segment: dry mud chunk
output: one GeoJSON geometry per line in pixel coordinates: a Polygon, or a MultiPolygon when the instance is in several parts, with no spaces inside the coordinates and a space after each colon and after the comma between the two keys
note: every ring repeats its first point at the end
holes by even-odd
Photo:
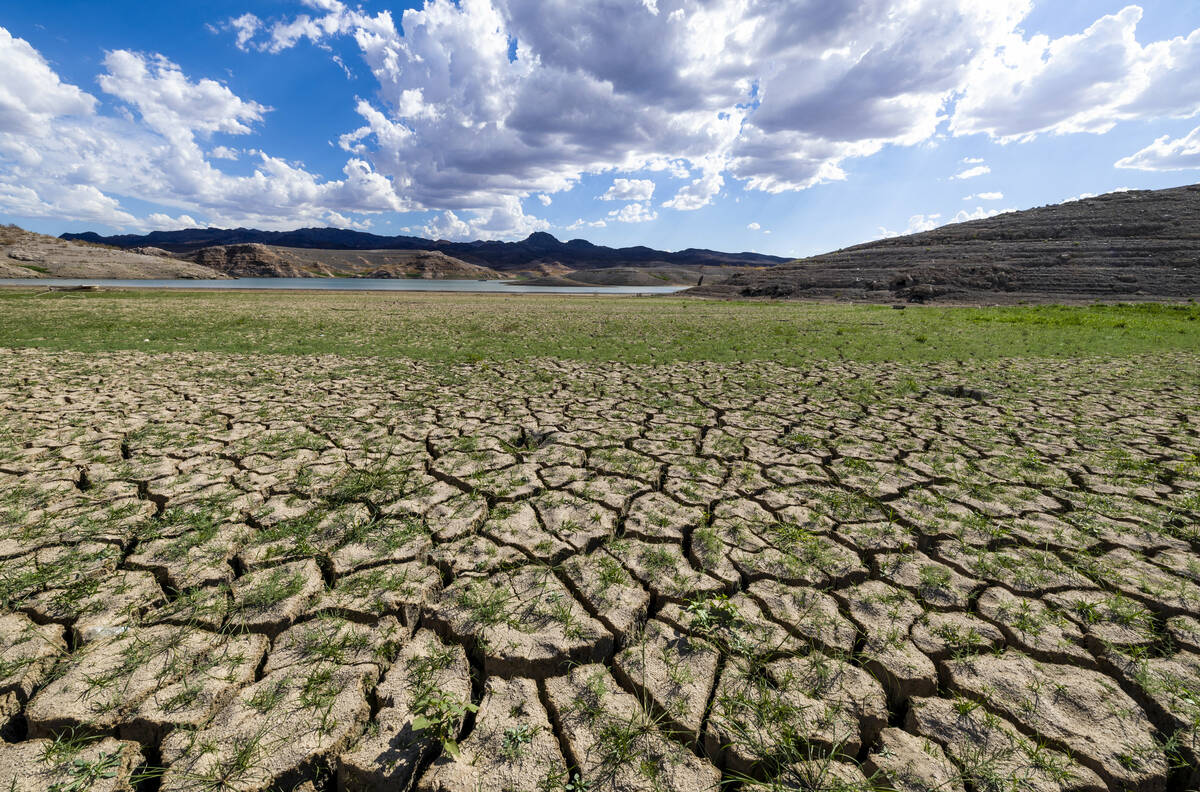
{"type": "Polygon", "coordinates": [[[710,692],[713,688],[718,664],[718,653],[707,643],[688,636],[672,626],[657,620],[649,620],[641,634],[630,638],[625,649],[618,654],[613,663],[614,673],[645,700],[650,700],[667,721],[665,729],[680,733],[690,742],[696,742],[710,692]]]}
{"type": "Polygon", "coordinates": [[[784,658],[759,667],[735,658],[726,663],[714,696],[705,745],[708,756],[720,757],[734,773],[749,774],[758,763],[774,763],[803,753],[808,745],[851,758],[887,724],[886,700],[883,689],[870,675],[844,661],[817,652],[802,658],[784,658]]]}
{"type": "Polygon", "coordinates": [[[912,591],[926,606],[940,610],[965,610],[972,592],[981,585],[978,581],[965,577],[950,567],[933,560],[923,553],[914,550],[900,554],[886,554],[878,556],[875,562],[879,575],[888,582],[912,591]]]}
{"type": "Polygon", "coordinates": [[[1002,588],[994,587],[986,590],[980,597],[977,604],[979,614],[999,627],[1009,643],[1037,658],[1052,662],[1062,662],[1089,668],[1095,667],[1095,661],[1092,655],[1080,646],[1083,641],[1083,634],[1068,618],[1037,599],[1019,597],[1002,588]]]}
{"type": "Polygon", "coordinates": [[[42,622],[59,622],[70,623],[75,641],[80,644],[118,634],[148,610],[161,604],[165,599],[152,573],[118,571],[105,579],[93,579],[93,586],[44,591],[26,600],[20,609],[42,622]]]}
{"type": "Polygon", "coordinates": [[[161,785],[162,792],[204,792],[216,788],[253,792],[265,792],[283,778],[294,778],[315,762],[327,760],[341,752],[358,733],[370,713],[366,690],[377,674],[373,665],[327,666],[317,670],[290,668],[277,671],[241,691],[200,730],[177,730],[167,737],[162,746],[163,760],[168,766],[161,785]]]}
{"type": "Polygon", "coordinates": [[[684,506],[661,492],[652,492],[638,497],[631,505],[625,524],[625,531],[628,536],[649,541],[665,541],[682,542],[686,533],[691,529],[703,524],[705,517],[703,509],[695,506],[684,506]]]}
{"type": "Polygon", "coordinates": [[[18,704],[26,702],[34,689],[42,682],[56,658],[67,652],[63,627],[54,624],[36,625],[23,615],[7,614],[0,616],[0,695],[12,695],[18,704]]]}
{"type": "Polygon", "coordinates": [[[479,497],[465,494],[459,494],[433,506],[424,513],[426,523],[438,541],[446,542],[455,540],[466,536],[476,529],[486,518],[488,512],[486,501],[479,497]]]}
{"type": "Polygon", "coordinates": [[[265,651],[267,642],[260,636],[229,637],[190,628],[165,625],[145,628],[134,628],[115,639],[91,644],[73,654],[64,673],[37,693],[25,711],[32,736],[43,736],[72,727],[83,727],[94,732],[134,726],[142,716],[139,709],[142,702],[180,682],[188,682],[195,697],[166,698],[175,706],[163,706],[159,726],[188,722],[209,713],[228,692],[247,663],[251,674],[265,651]]]}
{"type": "Polygon", "coordinates": [[[623,692],[603,666],[588,665],[574,668],[567,676],[550,678],[545,683],[548,698],[570,755],[588,789],[597,792],[692,792],[717,788],[721,776],[714,767],[664,736],[653,724],[652,716],[641,708],[635,697],[623,692]]]}
{"type": "Polygon", "coordinates": [[[692,476],[683,468],[672,466],[664,480],[662,489],[671,496],[685,504],[703,507],[707,507],[725,495],[719,484],[714,484],[692,476]]]}
{"type": "Polygon", "coordinates": [[[1127,549],[1116,549],[1095,560],[1093,567],[1098,580],[1142,601],[1146,602],[1152,607],[1169,615],[1193,615],[1200,611],[1200,586],[1186,578],[1171,574],[1139,557],[1127,549]]]}
{"type": "Polygon", "coordinates": [[[0,789],[33,792],[43,790],[54,792],[133,792],[132,773],[144,760],[140,746],[135,743],[115,740],[111,738],[75,745],[40,739],[13,744],[0,743],[0,789]]]}
{"type": "Polygon", "coordinates": [[[488,578],[459,579],[445,589],[427,614],[428,621],[445,635],[453,636],[455,641],[474,645],[481,654],[486,672],[504,677],[523,676],[539,677],[556,673],[564,662],[592,662],[606,657],[611,650],[613,638],[606,628],[590,616],[548,568],[527,566],[507,572],[498,572],[488,578]]]}
{"type": "Polygon", "coordinates": [[[1167,620],[1166,625],[1167,630],[1172,639],[1182,647],[1194,652],[1200,653],[1200,620],[1187,616],[1175,616],[1167,620]]]}
{"type": "Polygon", "coordinates": [[[382,518],[363,525],[362,529],[354,532],[348,543],[330,553],[331,568],[334,574],[340,577],[360,568],[382,564],[420,560],[426,557],[433,546],[430,534],[420,517],[410,515],[382,518]]]}
{"type": "Polygon", "coordinates": [[[441,577],[435,568],[416,562],[402,564],[390,564],[363,570],[340,578],[332,589],[324,593],[312,607],[312,611],[328,611],[341,614],[359,621],[372,621],[383,614],[394,614],[410,627],[416,623],[422,606],[431,601],[441,587],[441,577]]]}
{"type": "Polygon", "coordinates": [[[1000,656],[983,656],[947,664],[951,687],[987,702],[987,706],[1044,738],[1070,749],[1077,761],[1093,769],[1110,787],[1147,792],[1165,789],[1168,767],[1161,750],[1154,741],[1153,727],[1138,704],[1126,695],[1113,679],[1086,669],[1039,663],[1022,654],[1010,652],[1000,656]]]}
{"type": "Polygon", "coordinates": [[[614,533],[616,526],[616,517],[612,512],[586,500],[565,493],[554,491],[538,496],[531,501],[546,529],[564,542],[575,552],[581,552],[593,547],[614,533]]]}
{"type": "Polygon", "coordinates": [[[255,571],[235,581],[232,588],[235,610],[229,618],[232,623],[244,629],[276,635],[287,627],[306,611],[309,605],[324,589],[324,582],[319,569],[313,561],[307,560],[255,571]]]}
{"type": "Polygon", "coordinates": [[[1020,594],[1041,595],[1050,592],[1091,587],[1091,581],[1077,571],[1069,567],[1054,553],[1044,550],[1015,547],[992,551],[957,542],[941,542],[936,547],[936,555],[943,560],[982,580],[1000,584],[1020,594]]]}
{"type": "Polygon", "coordinates": [[[756,553],[736,548],[730,551],[730,558],[739,571],[750,580],[774,579],[787,584],[821,588],[851,584],[865,579],[868,571],[855,553],[826,536],[814,533],[794,523],[778,522],[762,530],[761,537],[772,545],[756,553]]]}
{"type": "Polygon", "coordinates": [[[818,645],[834,651],[850,652],[853,648],[856,634],[855,627],[840,614],[836,601],[830,595],[808,588],[786,585],[770,579],[751,584],[746,592],[762,606],[764,612],[777,621],[787,626],[792,633],[803,640],[809,640],[818,645]]]}
{"type": "Polygon", "coordinates": [[[395,617],[385,616],[369,626],[335,616],[325,615],[289,628],[275,639],[263,673],[267,674],[286,668],[311,666],[327,663],[339,666],[362,665],[376,665],[382,673],[401,638],[400,627],[395,617]]]}
{"type": "Polygon", "coordinates": [[[697,597],[724,591],[727,587],[715,579],[696,571],[684,556],[681,547],[669,544],[652,544],[636,540],[620,539],[607,543],[605,550],[628,568],[631,573],[658,598],[670,602],[683,603],[697,597]]]}
{"type": "Polygon", "coordinates": [[[917,649],[909,637],[909,629],[924,611],[909,592],[891,587],[879,581],[870,581],[837,593],[846,603],[849,612],[867,638],[862,653],[868,669],[886,684],[893,701],[901,702],[913,696],[931,695],[936,688],[936,673],[932,661],[917,649]]]}
{"type": "Polygon", "coordinates": [[[966,654],[976,654],[994,649],[1002,645],[1004,641],[1003,634],[994,625],[965,613],[954,612],[950,613],[928,613],[918,619],[911,629],[910,637],[917,648],[936,662],[966,654]]]}
{"type": "Polygon", "coordinates": [[[622,639],[645,616],[649,603],[650,595],[615,558],[604,552],[597,552],[586,555],[577,555],[564,562],[562,569],[571,586],[588,608],[618,639],[622,639]]]}
{"type": "Polygon", "coordinates": [[[1133,685],[1157,722],[1162,732],[1176,741],[1183,760],[1194,766],[1192,783],[1200,782],[1200,655],[1185,650],[1168,657],[1148,657],[1132,658],[1114,653],[1105,656],[1106,667],[1133,685]]]}
{"type": "Polygon", "coordinates": [[[369,510],[361,504],[347,504],[330,511],[316,507],[297,516],[264,524],[263,528],[238,554],[247,569],[254,570],[284,562],[319,556],[328,556],[344,544],[354,543],[362,537],[381,534],[386,528],[380,529],[372,519],[369,510]]]}
{"type": "Polygon", "coordinates": [[[740,593],[731,598],[721,595],[695,599],[685,607],[670,602],[660,609],[658,617],[680,629],[705,638],[720,648],[722,652],[748,657],[763,658],[805,652],[809,645],[766,616],[757,602],[744,593],[740,593]]]}
{"type": "Polygon", "coordinates": [[[841,539],[851,544],[861,552],[894,552],[908,549],[916,546],[917,542],[915,535],[904,527],[892,522],[882,521],[866,523],[849,523],[837,527],[836,532],[841,539]]]}
{"type": "Polygon", "coordinates": [[[443,753],[423,775],[417,788],[421,792],[505,792],[546,788],[567,777],[567,768],[545,710],[540,702],[536,683],[530,680],[490,678],[473,729],[460,747],[461,755],[456,758],[443,753]]]}
{"type": "Polygon", "coordinates": [[[470,682],[466,658],[461,646],[446,647],[430,630],[420,630],[410,643],[404,645],[398,657],[376,690],[376,700],[381,708],[366,733],[354,746],[339,757],[337,770],[339,789],[367,792],[386,792],[407,787],[416,768],[438,748],[437,737],[427,730],[414,728],[414,721],[419,715],[435,721],[440,711],[450,720],[446,723],[448,734],[456,736],[470,699],[470,682]]]}
{"type": "Polygon", "coordinates": [[[446,571],[454,578],[466,575],[476,576],[489,574],[507,568],[527,564],[529,560],[524,554],[515,548],[499,544],[483,536],[471,536],[435,547],[430,556],[431,560],[437,567],[446,571]]]}
{"type": "Polygon", "coordinates": [[[616,512],[624,512],[634,496],[646,490],[648,485],[636,480],[608,475],[590,475],[586,480],[573,482],[566,487],[569,491],[582,498],[602,505],[616,512]]]}
{"type": "Polygon", "coordinates": [[[0,560],[0,596],[10,603],[49,589],[63,589],[90,594],[115,570],[122,554],[120,546],[103,543],[85,543],[79,545],[46,547],[26,555],[0,560]]]}
{"type": "Polygon", "coordinates": [[[267,640],[261,636],[244,636],[231,640],[219,650],[200,658],[189,672],[158,687],[139,705],[120,729],[121,737],[135,740],[144,745],[157,745],[170,730],[177,728],[199,728],[241,688],[252,683],[267,647],[267,640]]]}
{"type": "Polygon", "coordinates": [[[1088,647],[1094,652],[1101,652],[1108,646],[1134,648],[1151,646],[1158,640],[1157,631],[1152,613],[1141,603],[1123,595],[1094,590],[1064,591],[1043,598],[1086,632],[1088,647]]]}
{"type": "Polygon", "coordinates": [[[898,728],[886,728],[880,734],[878,744],[869,756],[864,766],[873,776],[876,783],[896,792],[964,792],[963,784],[957,769],[946,757],[941,747],[927,738],[915,736],[898,728]]]}
{"type": "Polygon", "coordinates": [[[906,722],[906,730],[937,742],[958,765],[965,785],[978,790],[1037,792],[1108,792],[1107,786],[1089,769],[1080,765],[1064,754],[1041,745],[1021,735],[1011,723],[970,702],[954,702],[938,698],[912,699],[906,722]]]}
{"type": "Polygon", "coordinates": [[[220,585],[186,589],[180,592],[176,598],[160,608],[146,615],[143,621],[147,624],[170,624],[186,626],[192,626],[215,631],[223,626],[231,608],[229,585],[220,585]]]}
{"type": "Polygon", "coordinates": [[[492,509],[488,519],[481,529],[482,533],[503,546],[513,546],[534,559],[547,564],[558,563],[574,552],[571,547],[543,528],[533,507],[527,503],[516,504],[503,503],[492,509]]]}
{"type": "Polygon", "coordinates": [[[233,577],[233,571],[229,563],[253,531],[247,525],[227,523],[200,530],[187,531],[171,537],[139,542],[135,551],[125,561],[129,568],[150,571],[175,589],[180,589],[231,581],[233,577]]]}

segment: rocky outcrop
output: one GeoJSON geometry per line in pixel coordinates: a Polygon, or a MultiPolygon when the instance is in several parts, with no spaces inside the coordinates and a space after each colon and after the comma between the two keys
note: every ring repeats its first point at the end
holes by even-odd
{"type": "Polygon", "coordinates": [[[81,242],[72,242],[27,231],[15,226],[0,226],[0,278],[42,279],[49,278],[178,279],[205,279],[226,277],[217,271],[190,261],[177,260],[161,250],[149,255],[144,247],[140,252],[81,242]]]}
{"type": "Polygon", "coordinates": [[[771,268],[732,276],[723,283],[707,283],[686,293],[707,297],[832,298],[872,301],[957,301],[1172,300],[1200,296],[1200,184],[1166,190],[1121,192],[944,227],[927,232],[873,242],[771,268]]]}
{"type": "Polygon", "coordinates": [[[240,244],[205,248],[190,255],[192,261],[233,277],[305,277],[311,275],[277,254],[265,245],[257,244],[240,244]]]}

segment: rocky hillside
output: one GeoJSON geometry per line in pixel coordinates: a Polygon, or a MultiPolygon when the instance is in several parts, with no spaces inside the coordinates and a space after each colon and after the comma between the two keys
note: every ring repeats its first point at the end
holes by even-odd
{"type": "Polygon", "coordinates": [[[27,231],[15,226],[0,226],[0,278],[56,278],[197,279],[226,277],[219,272],[191,261],[184,261],[165,255],[148,255],[81,242],[72,242],[27,231]]]}
{"type": "Polygon", "coordinates": [[[1164,190],[1121,192],[944,227],[924,233],[881,240],[767,269],[735,275],[721,283],[706,283],[686,294],[715,297],[832,298],[874,301],[972,301],[1167,300],[1200,297],[1200,184],[1164,190]]]}
{"type": "Polygon", "coordinates": [[[387,250],[436,251],[468,263],[503,272],[531,271],[543,268],[576,270],[618,267],[709,266],[774,266],[788,259],[754,253],[729,253],[700,249],[666,252],[640,246],[617,249],[596,245],[581,239],[564,242],[547,233],[534,233],[521,242],[478,241],[470,242],[437,241],[407,236],[388,237],[350,230],[312,228],[286,232],[270,232],[251,229],[215,229],[211,228],[151,233],[143,236],[127,235],[102,237],[94,233],[64,234],[64,238],[131,248],[151,246],[182,254],[190,254],[206,247],[254,243],[276,247],[324,250],[382,251],[387,250]]]}

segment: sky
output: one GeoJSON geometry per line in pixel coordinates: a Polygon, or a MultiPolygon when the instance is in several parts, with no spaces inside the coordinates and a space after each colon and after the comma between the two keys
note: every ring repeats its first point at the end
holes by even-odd
{"type": "Polygon", "coordinates": [[[420,3],[324,0],[217,0],[183,3],[0,0],[0,220],[44,233],[92,230],[107,234],[212,226],[272,229],[331,226],[444,239],[521,239],[536,231],[607,244],[809,255],[887,236],[1122,189],[1153,189],[1200,182],[1200,2],[1145,0],[1137,5],[1097,0],[430,0],[420,3]]]}

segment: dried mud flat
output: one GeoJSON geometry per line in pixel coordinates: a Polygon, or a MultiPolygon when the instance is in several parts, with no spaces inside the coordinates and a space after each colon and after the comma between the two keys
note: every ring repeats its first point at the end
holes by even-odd
{"type": "Polygon", "coordinates": [[[1185,355],[1121,360],[918,365],[831,363],[792,369],[768,364],[633,365],[544,361],[445,366],[374,359],[0,352],[0,790],[704,790],[713,788],[835,790],[1183,790],[1195,785],[1200,745],[1200,358],[1185,355]]]}

